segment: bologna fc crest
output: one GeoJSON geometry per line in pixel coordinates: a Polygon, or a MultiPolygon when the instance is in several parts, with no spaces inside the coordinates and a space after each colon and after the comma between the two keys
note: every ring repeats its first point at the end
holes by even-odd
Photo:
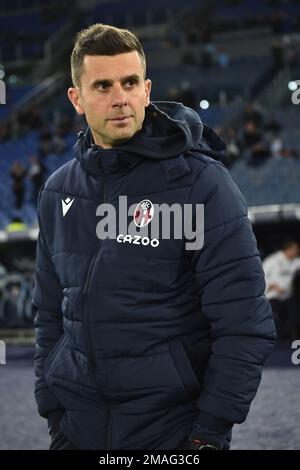
{"type": "Polygon", "coordinates": [[[151,221],[153,217],[154,213],[154,207],[151,201],[149,200],[142,200],[137,206],[134,212],[134,222],[136,226],[141,228],[147,226],[151,221]]]}

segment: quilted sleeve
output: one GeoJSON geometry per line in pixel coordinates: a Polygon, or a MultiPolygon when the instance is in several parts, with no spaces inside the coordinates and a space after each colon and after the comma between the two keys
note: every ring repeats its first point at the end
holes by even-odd
{"type": "Polygon", "coordinates": [[[63,295],[61,287],[51,259],[44,234],[42,221],[43,217],[41,206],[42,190],[39,197],[38,213],[39,223],[39,233],[37,242],[35,276],[32,300],[32,306],[34,313],[34,323],[36,331],[36,338],[34,362],[35,380],[35,397],[38,407],[39,414],[46,418],[49,412],[60,410],[62,407],[50,390],[45,381],[44,376],[44,367],[45,361],[51,351],[63,333],[63,327],[61,306],[63,295]]]}
{"type": "Polygon", "coordinates": [[[255,238],[250,221],[247,216],[247,208],[245,199],[222,163],[216,162],[209,164],[200,174],[194,183],[191,193],[192,204],[204,203],[204,243],[201,249],[194,250],[191,256],[191,265],[194,273],[195,285],[201,298],[202,310],[211,327],[212,352],[206,372],[203,391],[196,402],[199,412],[194,427],[196,429],[208,429],[223,433],[231,429],[233,423],[242,423],[245,419],[260,382],[264,362],[275,342],[276,336],[270,303],[264,295],[265,287],[264,273],[255,238]]]}

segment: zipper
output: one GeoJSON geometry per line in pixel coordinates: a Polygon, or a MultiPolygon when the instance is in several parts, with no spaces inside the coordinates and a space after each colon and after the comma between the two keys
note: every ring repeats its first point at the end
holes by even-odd
{"type": "MultiPolygon", "coordinates": [[[[112,406],[110,405],[108,400],[107,399],[108,412],[107,427],[106,446],[106,450],[111,450],[112,444],[112,406]]],[[[105,203],[107,199],[108,191],[108,184],[104,169],[101,160],[101,156],[98,161],[99,161],[99,165],[102,167],[103,181],[103,203],[105,203]]],[[[106,375],[107,373],[107,366],[106,368],[106,375]]]]}
{"type": "MultiPolygon", "coordinates": [[[[92,346],[90,326],[88,319],[88,307],[87,302],[83,302],[85,316],[84,314],[85,321],[86,333],[86,339],[88,356],[90,361],[92,375],[96,384],[96,362],[92,346]]],[[[91,278],[97,255],[95,255],[91,261],[89,267],[85,284],[83,288],[82,295],[83,301],[87,296],[87,291],[89,287],[91,278]]]]}
{"type": "Polygon", "coordinates": [[[106,450],[111,450],[112,440],[112,407],[109,405],[108,405],[109,407],[107,425],[107,435],[106,450]]]}
{"type": "MultiPolygon", "coordinates": [[[[84,313],[86,332],[86,337],[87,349],[90,362],[92,375],[95,382],[97,385],[96,368],[96,361],[92,345],[91,335],[90,324],[88,320],[89,316],[87,302],[84,302],[84,313]]],[[[90,263],[88,270],[86,281],[83,288],[82,297],[84,300],[87,296],[87,292],[91,282],[92,277],[94,270],[95,264],[99,251],[95,254],[90,263]]],[[[103,170],[103,203],[106,202],[108,186],[103,170]]],[[[98,163],[102,166],[99,158],[98,163]]]]}
{"type": "Polygon", "coordinates": [[[101,156],[99,156],[98,161],[98,163],[102,170],[103,182],[103,203],[105,203],[107,198],[108,189],[108,185],[104,169],[103,165],[101,161],[101,156]]]}
{"type": "Polygon", "coordinates": [[[105,176],[103,176],[103,203],[105,203],[107,198],[108,188],[108,186],[107,181],[105,176]]]}
{"type": "Polygon", "coordinates": [[[90,263],[88,270],[86,281],[83,288],[82,295],[83,297],[86,296],[87,291],[90,284],[90,280],[93,268],[95,263],[96,257],[98,255],[94,256],[90,263]]]}
{"type": "MultiPolygon", "coordinates": [[[[96,370],[96,361],[92,345],[90,324],[88,320],[89,314],[87,302],[85,302],[84,305],[85,320],[86,332],[86,340],[89,359],[90,362],[92,375],[96,385],[98,385],[96,370]]],[[[82,295],[83,299],[87,297],[87,291],[90,286],[92,277],[94,272],[96,262],[99,252],[99,248],[97,253],[92,259],[89,266],[86,281],[83,288],[82,295]]],[[[108,403],[108,405],[107,435],[106,449],[110,449],[112,440],[112,423],[111,416],[112,412],[111,407],[108,403]]],[[[103,181],[103,193],[102,202],[105,203],[107,198],[108,190],[108,185],[103,166],[101,162],[101,158],[98,158],[98,164],[102,167],[103,181]]]]}

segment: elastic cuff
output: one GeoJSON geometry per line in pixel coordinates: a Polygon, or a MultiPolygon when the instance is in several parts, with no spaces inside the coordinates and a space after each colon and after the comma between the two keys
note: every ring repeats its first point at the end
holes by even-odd
{"type": "Polygon", "coordinates": [[[225,435],[232,429],[234,423],[225,420],[214,416],[201,410],[198,414],[197,418],[194,423],[194,427],[197,425],[210,431],[225,435]]]}
{"type": "Polygon", "coordinates": [[[220,449],[229,449],[230,445],[231,435],[231,431],[234,423],[229,422],[205,412],[200,411],[198,415],[197,419],[193,424],[193,428],[189,436],[188,440],[197,439],[202,440],[202,441],[215,446],[220,449]]]}

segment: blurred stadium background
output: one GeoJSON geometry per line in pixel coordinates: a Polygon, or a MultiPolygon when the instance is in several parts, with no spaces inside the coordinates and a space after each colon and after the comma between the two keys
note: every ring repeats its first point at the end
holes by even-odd
{"type": "MultiPolygon", "coordinates": [[[[0,305],[0,339],[6,342],[6,365],[0,365],[0,410],[1,430],[0,449],[47,449],[48,443],[46,424],[37,414],[34,401],[32,360],[34,345],[34,335],[31,301],[37,232],[36,207],[37,192],[43,181],[57,168],[72,158],[72,148],[78,131],[85,128],[85,121],[76,115],[65,93],[70,82],[70,55],[76,32],[92,23],[101,22],[131,29],[141,39],[147,58],[148,76],[153,82],[152,100],[171,100],[180,101],[196,110],[203,121],[220,133],[228,146],[228,155],[224,163],[245,196],[262,259],[280,248],[282,240],[289,236],[300,242],[300,170],[299,105],[295,102],[300,78],[300,0],[152,0],[148,2],[112,0],[48,0],[0,0],[0,305]]],[[[300,387],[299,372],[291,360],[291,341],[279,342],[267,363],[261,386],[245,423],[235,427],[232,449],[300,449],[299,417],[300,409],[298,391],[300,387]]],[[[295,283],[294,294],[300,300],[299,283],[295,283]]]]}

